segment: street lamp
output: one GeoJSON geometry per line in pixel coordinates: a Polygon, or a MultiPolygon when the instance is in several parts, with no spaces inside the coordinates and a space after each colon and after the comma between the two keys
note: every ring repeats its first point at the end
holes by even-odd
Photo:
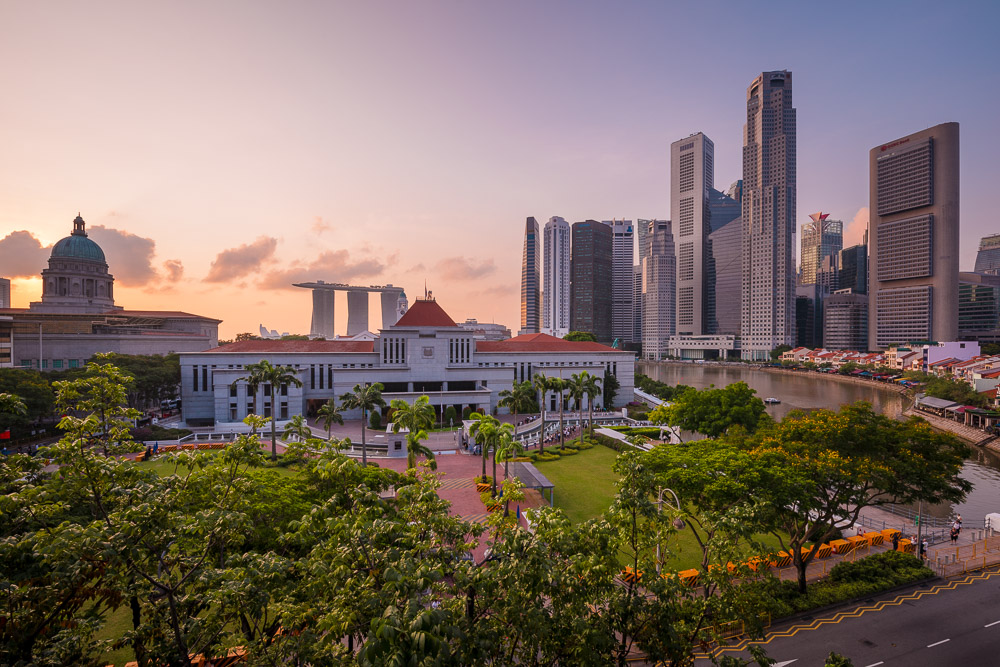
{"type": "MultiPolygon", "coordinates": [[[[682,511],[677,494],[673,490],[666,487],[659,487],[656,504],[657,506],[657,513],[659,514],[662,508],[664,492],[668,492],[673,496],[678,512],[682,511]]],[[[660,575],[661,565],[661,548],[659,538],[657,542],[656,561],[657,574],[660,575]]],[[[679,530],[683,529],[686,524],[680,517],[676,517],[673,522],[674,527],[679,530]]]]}

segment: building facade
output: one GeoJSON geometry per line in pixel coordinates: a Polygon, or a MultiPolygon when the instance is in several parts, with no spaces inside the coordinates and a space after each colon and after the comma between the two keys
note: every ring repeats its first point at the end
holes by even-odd
{"type": "Polygon", "coordinates": [[[9,308],[12,306],[11,299],[11,283],[9,279],[4,278],[0,278],[0,308],[9,308]]]}
{"type": "Polygon", "coordinates": [[[525,235],[522,259],[521,290],[521,309],[520,334],[540,333],[541,297],[540,275],[541,239],[539,233],[539,225],[534,217],[528,217],[526,221],[525,235]]]}
{"type": "Polygon", "coordinates": [[[868,342],[868,295],[845,291],[832,294],[824,300],[822,317],[823,321],[823,344],[827,349],[840,350],[866,351],[868,342]]]}
{"type": "Polygon", "coordinates": [[[983,343],[1000,343],[1000,275],[987,273],[959,272],[958,317],[959,340],[973,340],[983,343]]]}
{"type": "Polygon", "coordinates": [[[869,155],[870,176],[869,277],[869,349],[882,351],[892,344],[920,340],[954,341],[958,334],[959,181],[959,123],[944,123],[872,148],[869,155]]]}
{"type": "MultiPolygon", "coordinates": [[[[355,385],[378,382],[384,384],[383,398],[388,402],[395,398],[411,402],[425,394],[439,415],[450,405],[460,414],[465,406],[487,414],[497,410],[500,391],[511,389],[515,382],[530,381],[534,374],[566,378],[585,370],[603,379],[606,373],[616,377],[620,385],[613,408],[623,407],[632,397],[634,376],[634,354],[592,342],[565,341],[546,334],[531,334],[500,341],[480,341],[458,326],[434,300],[419,299],[396,324],[380,331],[375,341],[324,340],[288,341],[242,341],[202,352],[181,354],[183,420],[190,426],[212,425],[221,430],[243,430],[242,420],[253,411],[283,422],[296,415],[314,415],[321,405],[351,391],[355,385]],[[302,387],[259,387],[255,396],[244,380],[247,365],[264,360],[294,368],[302,387]]],[[[346,419],[361,418],[360,410],[344,411],[346,419]]],[[[555,400],[555,393],[545,396],[546,405],[555,400]]],[[[603,407],[602,397],[597,397],[594,405],[603,407]]]]}
{"type": "Polygon", "coordinates": [[[612,220],[603,222],[610,227],[613,235],[612,258],[612,281],[611,285],[612,309],[612,338],[623,342],[636,342],[634,338],[634,249],[635,241],[634,228],[631,220],[612,220]]]}
{"type": "Polygon", "coordinates": [[[113,278],[101,247],[87,236],[84,219],[79,214],[73,222],[72,233],[53,245],[47,268],[41,272],[43,287],[42,301],[30,303],[29,308],[0,308],[0,317],[7,317],[10,365],[45,371],[82,367],[94,354],[111,352],[134,355],[162,355],[175,352],[205,350],[218,345],[218,320],[179,311],[155,311],[126,309],[114,303],[113,278]]]}
{"type": "Polygon", "coordinates": [[[804,285],[817,284],[817,274],[824,259],[838,253],[843,247],[843,221],[828,220],[829,214],[820,212],[810,215],[810,222],[803,224],[801,235],[800,270],[799,284],[804,285]]]}
{"type": "Polygon", "coordinates": [[[792,104],[792,73],[787,71],[771,71],[757,76],[747,90],[747,121],[744,127],[742,211],[741,354],[745,359],[767,360],[771,350],[780,345],[793,345],[795,336],[795,292],[796,274],[793,251],[794,247],[796,199],[796,111],[792,104]]]}
{"type": "Polygon", "coordinates": [[[1000,275],[1000,234],[995,234],[981,238],[979,246],[974,271],[976,273],[983,273],[996,275],[1000,275]]]}
{"type": "Polygon", "coordinates": [[[612,330],[612,271],[613,237],[611,227],[595,220],[588,220],[572,224],[572,241],[570,317],[570,330],[593,333],[599,342],[609,343],[613,341],[612,330]]]}
{"type": "Polygon", "coordinates": [[[707,302],[706,267],[707,238],[710,232],[709,191],[714,187],[714,143],[701,132],[671,143],[671,217],[675,225],[675,242],[677,251],[676,306],[676,335],[701,336],[709,330],[707,302]]]}
{"type": "Polygon", "coordinates": [[[560,338],[564,336],[570,331],[571,230],[568,223],[561,217],[551,217],[544,227],[544,247],[542,310],[542,332],[560,338]]]}
{"type": "Polygon", "coordinates": [[[676,261],[675,248],[670,221],[656,220],[650,222],[646,236],[648,245],[642,268],[643,309],[643,332],[642,345],[644,359],[659,360],[669,353],[670,338],[675,332],[676,307],[675,303],[676,289],[676,261]]]}

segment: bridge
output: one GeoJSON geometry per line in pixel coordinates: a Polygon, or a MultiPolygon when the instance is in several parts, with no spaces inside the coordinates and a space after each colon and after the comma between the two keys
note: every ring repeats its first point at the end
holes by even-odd
{"type": "Polygon", "coordinates": [[[296,287],[312,290],[313,303],[310,336],[331,339],[335,338],[335,294],[339,291],[347,293],[348,316],[347,327],[347,335],[352,336],[369,330],[369,294],[373,292],[381,293],[382,327],[393,326],[406,310],[407,305],[404,288],[391,285],[354,286],[341,283],[328,283],[320,280],[315,282],[292,284],[296,287]]]}

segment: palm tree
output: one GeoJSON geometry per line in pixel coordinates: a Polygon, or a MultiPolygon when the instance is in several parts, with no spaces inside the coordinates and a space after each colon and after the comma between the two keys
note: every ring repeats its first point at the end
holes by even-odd
{"type": "Polygon", "coordinates": [[[581,425],[582,432],[582,418],[583,398],[584,394],[583,387],[583,382],[580,374],[573,374],[570,379],[566,381],[570,401],[578,414],[578,421],[581,425]]]}
{"type": "Polygon", "coordinates": [[[528,382],[518,383],[515,382],[511,390],[503,390],[499,392],[499,397],[498,406],[508,408],[513,414],[515,429],[516,431],[517,418],[518,414],[529,410],[534,399],[534,392],[532,383],[528,382]]]}
{"type": "Polygon", "coordinates": [[[367,466],[366,445],[366,439],[365,435],[368,411],[378,408],[384,408],[386,404],[381,394],[385,387],[380,383],[367,383],[355,385],[353,392],[346,393],[340,397],[342,406],[347,409],[362,409],[362,465],[367,466]]]}
{"type": "Polygon", "coordinates": [[[576,394],[580,400],[585,395],[588,399],[588,423],[590,434],[593,437],[593,425],[592,416],[594,399],[603,392],[599,384],[601,379],[585,370],[578,374],[574,374],[572,380],[576,394]]]}
{"type": "Polygon", "coordinates": [[[290,418],[283,431],[283,438],[286,440],[293,436],[297,436],[302,441],[312,438],[312,431],[305,419],[302,415],[295,415],[290,418]]]}
{"type": "Polygon", "coordinates": [[[545,413],[545,395],[549,388],[548,378],[542,374],[536,373],[532,379],[532,385],[539,396],[538,404],[540,411],[540,415],[541,423],[539,441],[539,451],[544,453],[545,413]]]}
{"type": "Polygon", "coordinates": [[[565,398],[564,393],[568,386],[568,382],[559,377],[553,377],[548,379],[548,386],[549,390],[557,392],[559,397],[560,425],[560,446],[564,445],[564,408],[565,398]]]}
{"type": "Polygon", "coordinates": [[[496,447],[496,456],[499,456],[504,462],[504,469],[505,479],[509,477],[509,461],[523,452],[522,444],[511,434],[504,432],[500,434],[499,441],[496,447]]]}
{"type": "Polygon", "coordinates": [[[484,483],[486,478],[486,462],[492,451],[493,457],[493,478],[491,484],[491,496],[496,497],[496,464],[497,448],[502,438],[507,437],[513,438],[513,428],[511,424],[501,422],[491,415],[485,415],[478,413],[474,413],[469,417],[477,422],[470,429],[470,433],[481,446],[483,463],[482,476],[484,483]]]}
{"type": "Polygon", "coordinates": [[[435,420],[434,408],[430,405],[428,396],[422,395],[411,404],[401,399],[395,399],[391,401],[393,425],[393,432],[397,433],[403,428],[407,429],[408,459],[407,468],[415,467],[417,454],[423,455],[432,462],[432,469],[436,469],[436,462],[433,452],[419,442],[427,437],[426,429],[431,427],[435,420]]]}
{"type": "Polygon", "coordinates": [[[317,416],[321,418],[328,435],[327,440],[331,440],[331,431],[333,422],[343,426],[344,421],[336,402],[335,398],[331,398],[317,410],[317,416]]]}
{"type": "Polygon", "coordinates": [[[301,387],[302,383],[296,376],[297,370],[291,366],[275,366],[265,359],[257,363],[247,365],[245,369],[247,375],[235,381],[246,381],[249,387],[253,388],[254,400],[254,412],[257,413],[257,389],[262,386],[271,386],[271,424],[272,460],[277,460],[276,439],[276,425],[279,388],[286,387],[290,384],[301,387]]]}

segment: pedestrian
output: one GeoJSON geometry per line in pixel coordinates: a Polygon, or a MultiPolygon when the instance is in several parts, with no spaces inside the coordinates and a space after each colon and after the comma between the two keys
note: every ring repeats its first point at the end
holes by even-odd
{"type": "Polygon", "coordinates": [[[898,531],[893,533],[891,540],[892,546],[892,551],[898,551],[899,545],[900,534],[898,531]]]}
{"type": "Polygon", "coordinates": [[[928,544],[926,539],[923,539],[920,545],[920,558],[925,560],[927,551],[928,544]]]}
{"type": "Polygon", "coordinates": [[[953,527],[950,532],[950,537],[952,544],[958,543],[957,542],[959,531],[955,528],[953,527]]]}

